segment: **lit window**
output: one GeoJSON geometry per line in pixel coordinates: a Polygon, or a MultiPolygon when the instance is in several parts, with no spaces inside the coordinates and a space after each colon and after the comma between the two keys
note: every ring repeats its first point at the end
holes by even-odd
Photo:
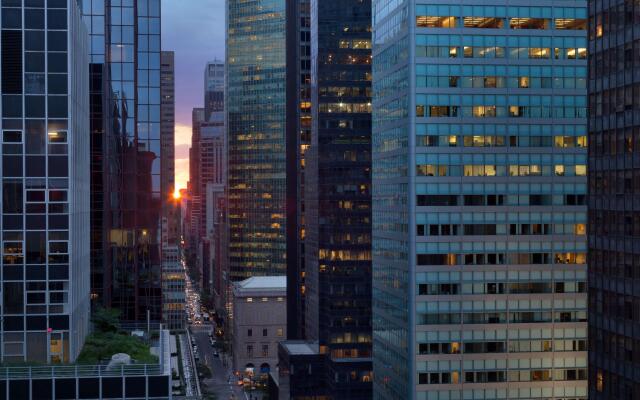
{"type": "Polygon", "coordinates": [[[529,88],[530,84],[529,77],[525,76],[519,77],[519,81],[518,79],[519,84],[519,88],[529,88]]]}
{"type": "Polygon", "coordinates": [[[510,29],[548,29],[549,21],[548,19],[534,18],[510,18],[510,29]]]}
{"type": "Polygon", "coordinates": [[[249,297],[246,299],[246,302],[253,302],[253,298],[249,297]]]}
{"type": "Polygon", "coordinates": [[[587,172],[587,168],[586,165],[576,165],[575,168],[575,172],[577,176],[586,176],[587,172]]]}
{"type": "Polygon", "coordinates": [[[596,389],[598,392],[602,392],[603,391],[604,381],[603,374],[602,370],[598,370],[596,376],[596,389]]]}
{"type": "Polygon", "coordinates": [[[563,30],[586,30],[587,26],[587,20],[585,19],[563,18],[559,18],[555,20],[555,28],[563,30]]]}
{"type": "Polygon", "coordinates": [[[281,337],[285,334],[283,334],[283,330],[282,328],[278,328],[276,332],[276,335],[280,337],[281,337]]]}
{"type": "Polygon", "coordinates": [[[463,20],[465,28],[489,28],[498,29],[503,28],[504,24],[503,20],[499,18],[485,17],[464,17],[463,20]]]}
{"type": "Polygon", "coordinates": [[[262,297],[261,300],[263,302],[267,302],[268,300],[268,298],[266,297],[262,297]]]}
{"type": "Polygon", "coordinates": [[[435,28],[456,28],[456,18],[452,16],[416,16],[416,22],[418,27],[435,28]]]}
{"type": "Polygon", "coordinates": [[[277,297],[277,301],[280,302],[284,301],[284,298],[282,297],[277,297]]]}
{"type": "Polygon", "coordinates": [[[555,169],[555,175],[558,176],[564,176],[565,172],[565,166],[563,165],[555,165],[554,171],[555,169]]]}

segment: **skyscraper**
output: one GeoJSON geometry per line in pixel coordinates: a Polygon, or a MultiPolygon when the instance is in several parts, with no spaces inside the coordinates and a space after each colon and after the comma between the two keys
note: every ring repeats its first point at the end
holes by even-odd
{"type": "Polygon", "coordinates": [[[205,67],[204,86],[204,98],[205,120],[207,122],[213,112],[220,112],[224,111],[225,66],[224,62],[216,59],[207,63],[205,67]]]}
{"type": "Polygon", "coordinates": [[[161,226],[162,222],[160,104],[160,0],[105,2],[101,0],[82,0],[82,16],[91,33],[91,75],[92,228],[92,297],[95,303],[119,309],[124,320],[145,320],[148,313],[152,320],[161,320],[161,226]]]}
{"type": "Polygon", "coordinates": [[[204,121],[204,117],[205,109],[200,107],[192,109],[192,127],[191,146],[189,150],[189,158],[188,207],[187,211],[188,217],[188,224],[189,229],[187,237],[187,243],[190,250],[190,254],[194,255],[198,245],[201,217],[201,202],[200,163],[200,151],[199,147],[200,141],[200,132],[201,126],[204,121]]]}
{"type": "Polygon", "coordinates": [[[286,228],[287,176],[286,154],[288,149],[285,132],[286,59],[285,54],[285,0],[261,0],[252,3],[236,0],[228,0],[227,5],[227,76],[226,97],[228,157],[229,278],[235,281],[258,275],[284,275],[286,270],[286,228]]]}
{"type": "Polygon", "coordinates": [[[373,98],[373,339],[374,399],[587,399],[586,306],[586,1],[560,3],[544,0],[524,6],[498,0],[475,5],[440,2],[436,5],[414,0],[393,2],[374,2],[373,98]]]}
{"type": "Polygon", "coordinates": [[[162,156],[161,161],[161,187],[163,211],[162,210],[163,226],[163,243],[176,244],[179,237],[178,228],[179,216],[176,202],[173,197],[175,189],[175,151],[174,147],[175,143],[175,65],[174,60],[175,56],[173,51],[163,51],[161,54],[161,84],[160,88],[161,102],[161,152],[162,156]]]}
{"type": "Polygon", "coordinates": [[[74,361],[81,349],[89,329],[90,292],[89,261],[89,104],[88,36],[75,1],[49,0],[45,7],[44,2],[3,2],[0,11],[2,21],[0,47],[1,92],[0,115],[2,126],[2,220],[0,236],[2,243],[2,296],[0,341],[2,362],[66,363],[74,361]]]}
{"type": "Polygon", "coordinates": [[[306,258],[305,281],[305,325],[306,339],[318,341],[320,352],[325,354],[325,380],[329,398],[341,399],[371,399],[371,131],[371,2],[358,0],[313,0],[311,4],[312,124],[311,145],[306,157],[305,208],[306,231],[305,242],[306,258]]]}
{"type": "Polygon", "coordinates": [[[286,137],[289,151],[286,156],[288,201],[286,234],[287,238],[287,326],[287,338],[293,340],[305,338],[304,326],[305,268],[305,256],[304,241],[306,233],[305,206],[305,179],[306,153],[310,145],[311,137],[311,63],[310,0],[299,0],[286,2],[286,52],[287,56],[286,79],[286,137]]]}
{"type": "Polygon", "coordinates": [[[636,399],[640,390],[640,361],[638,357],[640,334],[636,329],[640,307],[640,296],[635,288],[640,277],[638,259],[640,252],[640,216],[638,206],[640,198],[640,171],[637,163],[640,146],[640,121],[638,111],[640,104],[640,88],[637,83],[640,70],[640,50],[637,31],[640,20],[640,8],[636,2],[603,2],[589,1],[589,12],[589,234],[589,345],[590,399],[636,399]]]}

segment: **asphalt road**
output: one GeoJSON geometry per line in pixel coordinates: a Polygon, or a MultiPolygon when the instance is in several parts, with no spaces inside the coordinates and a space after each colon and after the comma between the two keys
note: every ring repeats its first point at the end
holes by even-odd
{"type": "Polygon", "coordinates": [[[204,378],[200,380],[201,387],[203,395],[206,393],[212,393],[216,394],[219,400],[247,400],[250,398],[245,393],[241,387],[236,384],[237,380],[233,377],[230,365],[224,366],[220,357],[214,357],[214,352],[212,347],[209,342],[207,329],[212,327],[208,324],[206,325],[194,325],[192,331],[192,335],[195,339],[198,347],[198,354],[200,358],[200,362],[208,366],[212,372],[212,378],[204,378]],[[233,379],[229,380],[230,376],[233,379]]]}

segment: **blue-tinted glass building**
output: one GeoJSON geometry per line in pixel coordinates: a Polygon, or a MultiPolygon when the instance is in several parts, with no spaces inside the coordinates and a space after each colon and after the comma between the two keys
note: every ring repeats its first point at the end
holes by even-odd
{"type": "Polygon", "coordinates": [[[89,120],[88,37],[75,0],[26,1],[14,0],[0,3],[0,92],[1,146],[0,189],[2,216],[0,223],[0,240],[2,244],[2,258],[0,272],[0,363],[72,363],[80,352],[89,329],[90,292],[89,261],[89,120]]]}
{"type": "Polygon", "coordinates": [[[284,275],[286,271],[286,228],[287,176],[286,165],[287,144],[285,131],[286,81],[286,21],[284,0],[262,0],[252,3],[236,0],[228,0],[227,7],[226,103],[228,152],[229,234],[229,277],[232,282],[258,275],[284,275]]]}
{"type": "Polygon", "coordinates": [[[496,1],[468,4],[412,0],[378,0],[374,2],[373,109],[373,339],[374,399],[587,399],[586,258],[586,1],[515,3],[496,1]]]}
{"type": "Polygon", "coordinates": [[[94,303],[119,309],[124,320],[146,320],[148,312],[152,320],[161,320],[161,217],[163,197],[170,195],[161,193],[160,138],[160,0],[82,0],[81,5],[83,18],[90,31],[91,43],[91,112],[92,260],[92,296],[94,303]]]}

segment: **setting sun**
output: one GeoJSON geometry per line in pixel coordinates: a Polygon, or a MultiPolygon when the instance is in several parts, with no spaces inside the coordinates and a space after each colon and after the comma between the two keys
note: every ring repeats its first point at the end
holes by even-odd
{"type": "Polygon", "coordinates": [[[176,189],[173,193],[173,198],[174,200],[178,200],[182,197],[181,196],[179,189],[176,189]]]}

